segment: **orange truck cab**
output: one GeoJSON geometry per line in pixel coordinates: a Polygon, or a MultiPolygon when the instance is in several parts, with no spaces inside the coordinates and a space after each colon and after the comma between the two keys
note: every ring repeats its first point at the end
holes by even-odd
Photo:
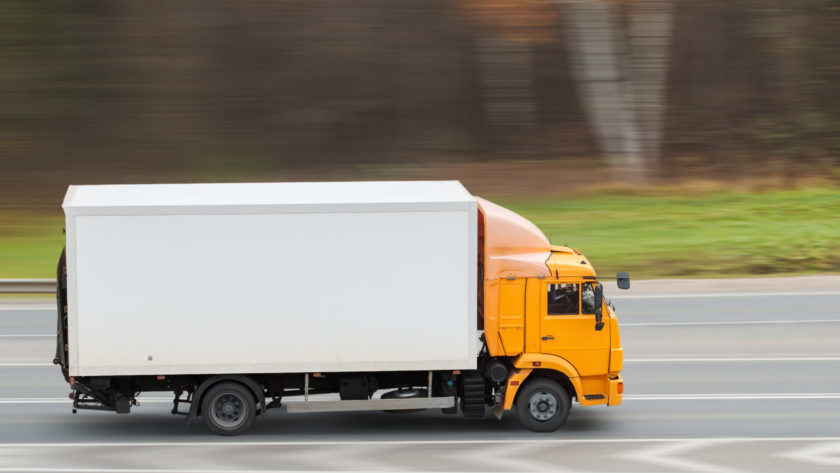
{"type": "MultiPolygon", "coordinates": [[[[498,417],[515,407],[520,420],[526,427],[539,431],[553,431],[564,424],[574,398],[583,406],[602,404],[613,406],[622,403],[623,383],[620,373],[623,362],[618,323],[614,310],[605,300],[594,269],[580,251],[563,246],[552,245],[535,225],[517,214],[478,197],[479,207],[479,319],[486,350],[480,363],[489,379],[500,378],[493,413],[498,417]]],[[[620,288],[629,288],[629,275],[619,272],[618,281],[620,288]]]]}

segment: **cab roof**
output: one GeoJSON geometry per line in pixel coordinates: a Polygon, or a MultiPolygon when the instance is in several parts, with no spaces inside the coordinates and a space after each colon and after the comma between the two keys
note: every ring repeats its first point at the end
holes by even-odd
{"type": "Polygon", "coordinates": [[[551,252],[546,264],[551,272],[552,276],[567,277],[596,277],[595,271],[588,259],[579,251],[565,246],[552,245],[551,252]]]}

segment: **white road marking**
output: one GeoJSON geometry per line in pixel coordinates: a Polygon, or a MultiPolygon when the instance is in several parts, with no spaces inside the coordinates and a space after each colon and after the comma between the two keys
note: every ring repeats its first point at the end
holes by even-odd
{"type": "MultiPolygon", "coordinates": [[[[555,465],[533,460],[539,453],[556,452],[554,446],[596,445],[621,444],[624,449],[604,451],[605,457],[622,458],[655,466],[671,471],[737,472],[741,471],[718,463],[710,463],[697,458],[719,447],[736,443],[736,459],[750,460],[748,443],[771,444],[776,457],[793,461],[832,467],[840,464],[840,437],[741,437],[578,439],[515,438],[510,439],[440,440],[297,441],[270,441],[252,442],[235,440],[196,442],[98,442],[17,444],[13,443],[0,443],[0,472],[11,471],[70,473],[222,473],[235,472],[260,473],[276,471],[286,473],[328,471],[394,471],[394,465],[378,454],[386,447],[470,445],[469,454],[475,449],[493,456],[494,450],[487,445],[496,445],[506,451],[509,461],[502,465],[489,461],[489,466],[514,467],[509,471],[557,471],[555,465]],[[206,461],[198,461],[180,468],[170,466],[166,461],[172,453],[178,452],[178,458],[189,458],[189,452],[174,449],[194,447],[193,458],[200,458],[203,453],[223,449],[238,451],[244,447],[289,447],[287,451],[271,450],[279,459],[300,458],[314,462],[313,469],[300,470],[291,464],[289,470],[255,469],[252,461],[243,465],[251,469],[232,468],[223,461],[208,465],[206,461]],[[122,449],[111,453],[118,455],[123,465],[139,464],[134,468],[117,468],[70,466],[74,460],[62,457],[66,449],[82,449],[87,448],[122,449]],[[330,447],[318,450],[316,455],[298,447],[330,447]],[[149,453],[162,457],[163,461],[150,460],[149,453]],[[141,448],[161,448],[152,452],[143,452],[141,448]],[[47,461],[61,466],[36,465],[47,461]],[[517,452],[516,445],[526,450],[517,452]]],[[[93,455],[101,461],[101,452],[81,453],[82,457],[93,455]]],[[[468,455],[454,458],[473,464],[468,455]]],[[[439,458],[433,456],[433,461],[445,461],[447,454],[439,458]]],[[[447,464],[432,462],[438,468],[447,464]]],[[[414,471],[430,471],[415,467],[414,471]]],[[[637,470],[625,465],[627,471],[637,470]]],[[[720,458],[728,461],[731,455],[720,458]]]]}
{"type": "Polygon", "coordinates": [[[792,399],[840,399],[840,393],[723,393],[719,394],[668,394],[664,395],[652,394],[624,395],[622,399],[634,401],[657,400],[759,400],[792,399]]]}
{"type": "Polygon", "coordinates": [[[320,449],[304,448],[291,449],[282,453],[282,464],[303,465],[319,471],[340,471],[348,465],[353,465],[353,470],[364,471],[394,471],[398,469],[397,465],[392,464],[385,459],[384,451],[389,446],[374,444],[366,445],[336,445],[332,446],[328,455],[324,455],[320,449]]]}
{"type": "MultiPolygon", "coordinates": [[[[344,473],[355,473],[361,471],[376,471],[380,469],[342,470],[337,469],[321,470],[287,470],[265,469],[213,469],[191,468],[87,468],[81,467],[77,468],[69,467],[60,468],[50,467],[45,468],[41,467],[0,467],[0,472],[32,472],[61,473],[335,473],[339,472],[344,473]]],[[[430,470],[384,470],[387,471],[399,471],[402,473],[425,473],[430,470]]],[[[382,466],[377,463],[377,467],[382,466]]]]}
{"type": "Polygon", "coordinates": [[[22,362],[20,363],[0,363],[0,367],[37,367],[58,366],[52,363],[32,363],[22,362]]]}
{"type": "MultiPolygon", "coordinates": [[[[623,450],[611,450],[605,457],[624,458],[665,468],[665,471],[694,471],[727,472],[737,471],[726,466],[692,458],[705,454],[701,450],[713,452],[715,448],[735,443],[745,446],[736,448],[736,452],[748,452],[748,444],[783,444],[772,448],[776,457],[826,466],[838,466],[836,454],[840,449],[840,437],[741,437],[578,439],[515,438],[508,439],[440,440],[296,441],[256,441],[152,442],[4,443],[0,444],[0,471],[103,473],[107,472],[128,473],[217,473],[281,471],[285,473],[327,471],[394,471],[393,464],[380,462],[381,456],[375,455],[387,447],[470,445],[474,449],[493,451],[488,445],[497,445],[509,454],[527,459],[545,451],[545,447],[585,445],[624,445],[623,450]],[[202,453],[224,449],[236,451],[249,447],[287,447],[291,456],[315,461],[314,469],[301,470],[294,468],[287,470],[255,469],[252,462],[243,465],[252,469],[231,468],[218,460],[212,465],[200,460],[192,465],[177,469],[165,463],[176,451],[179,459],[192,456],[182,448],[197,447],[192,457],[201,458],[202,453]],[[63,456],[67,449],[90,449],[95,448],[112,449],[122,448],[119,458],[122,464],[140,463],[137,468],[74,467],[67,465],[73,461],[63,456]],[[299,447],[321,447],[315,457],[299,447]],[[44,461],[59,462],[57,467],[37,464],[44,461]],[[164,459],[161,463],[150,459],[149,454],[157,455],[164,459]],[[142,448],[161,448],[152,452],[142,452],[142,448]],[[518,452],[514,446],[525,448],[525,452],[518,452]],[[349,454],[353,462],[342,461],[349,454]],[[544,447],[541,452],[535,451],[539,446],[544,447]],[[322,457],[336,460],[324,461],[322,457]],[[801,449],[801,443],[808,443],[801,449]]],[[[537,471],[556,471],[555,465],[541,462],[523,462],[510,458],[509,464],[501,467],[513,467],[512,472],[533,469],[537,471]]],[[[270,450],[275,454],[288,458],[286,451],[270,450]]],[[[102,458],[100,454],[94,457],[99,464],[102,458]]],[[[730,456],[724,455],[720,459],[727,460],[730,456]]],[[[628,472],[636,469],[625,467],[628,472]]]]}
{"type": "Polygon", "coordinates": [[[687,438],[624,438],[602,439],[550,439],[536,438],[524,439],[520,437],[505,439],[446,440],[368,440],[302,441],[240,441],[234,440],[226,441],[210,440],[203,442],[181,442],[177,441],[155,442],[87,442],[23,443],[5,442],[0,444],[0,448],[31,448],[35,449],[52,447],[61,448],[139,447],[204,447],[209,446],[218,447],[307,446],[360,445],[438,445],[505,444],[516,443],[525,444],[532,443],[555,444],[655,443],[680,442],[689,442],[701,440],[711,440],[725,442],[840,442],[840,437],[709,437],[687,438]]]}
{"type": "Polygon", "coordinates": [[[448,454],[444,452],[443,458],[447,460],[445,464],[452,462],[456,464],[470,464],[472,471],[483,471],[487,472],[508,468],[512,471],[547,471],[558,473],[573,471],[580,471],[579,469],[571,470],[565,469],[558,465],[556,461],[550,463],[546,460],[539,459],[536,453],[537,449],[545,448],[545,446],[537,443],[523,444],[514,444],[505,445],[481,445],[468,449],[457,449],[448,454]]]}
{"type": "MultiPolygon", "coordinates": [[[[740,325],[763,324],[804,324],[827,323],[840,323],[840,319],[785,319],[783,320],[767,320],[745,321],[711,321],[689,322],[653,322],[635,323],[619,322],[620,328],[629,327],[660,326],[683,326],[706,325],[740,325]]],[[[0,338],[55,338],[57,334],[0,334],[0,338]]]]}
{"type": "Polygon", "coordinates": [[[780,457],[798,461],[827,466],[832,466],[836,467],[840,466],[840,442],[829,442],[825,443],[819,443],[815,445],[809,445],[803,448],[777,455],[780,457]]]}
{"type": "Polygon", "coordinates": [[[625,323],[619,322],[619,328],[630,327],[659,326],[692,326],[715,325],[740,325],[763,324],[802,324],[825,323],[840,323],[840,319],[810,319],[806,320],[769,320],[747,321],[719,321],[697,322],[664,322],[642,323],[625,323]]]}
{"type": "Polygon", "coordinates": [[[763,297],[784,296],[788,297],[795,296],[836,296],[840,295],[840,291],[809,291],[807,292],[733,292],[729,293],[725,292],[711,293],[686,293],[664,294],[650,294],[629,295],[616,294],[612,295],[607,299],[616,300],[643,299],[664,299],[687,298],[713,298],[736,297],[763,297]]]}
{"type": "MultiPolygon", "coordinates": [[[[802,357],[840,357],[840,352],[811,352],[805,353],[799,352],[801,353],[786,353],[785,356],[789,358],[802,357]]],[[[752,353],[735,352],[737,353],[723,353],[713,354],[714,357],[727,358],[751,358],[757,356],[763,356],[752,353]]],[[[656,354],[652,355],[639,357],[638,359],[661,358],[668,358],[672,356],[668,354],[656,354]]],[[[766,355],[769,356],[779,356],[777,355],[766,355]]]]}
{"type": "MultiPolygon", "coordinates": [[[[543,445],[619,444],[628,445],[629,453],[619,451],[611,456],[663,467],[668,471],[739,472],[727,466],[690,458],[693,454],[734,443],[809,443],[805,447],[781,452],[773,456],[793,461],[832,467],[840,465],[840,437],[762,437],[754,438],[729,438],[631,439],[523,439],[412,441],[381,441],[257,442],[221,441],[195,442],[162,442],[88,443],[0,444],[0,449],[6,449],[6,457],[0,456],[1,471],[72,473],[229,473],[239,472],[254,473],[276,472],[291,473],[315,473],[321,471],[356,471],[393,470],[394,465],[379,462],[380,456],[370,453],[379,453],[383,447],[421,445],[475,445],[480,454],[484,449],[493,456],[493,449],[486,446],[493,444],[507,450],[510,457],[508,462],[513,471],[557,471],[555,465],[538,462],[525,462],[536,446],[543,445]],[[31,455],[38,455],[38,459],[55,457],[41,448],[72,448],[97,447],[116,448],[170,447],[181,448],[186,447],[211,448],[273,447],[284,446],[293,448],[302,446],[335,447],[335,451],[322,450],[313,467],[329,469],[284,470],[262,469],[248,469],[205,466],[180,468],[147,466],[136,468],[71,467],[33,466],[31,455]],[[530,447],[531,451],[519,452],[513,446],[530,447]],[[30,454],[18,450],[30,446],[36,450],[30,454]],[[14,465],[19,461],[26,462],[25,466],[14,465]],[[336,460],[323,462],[324,456],[336,460]],[[345,461],[345,455],[350,455],[351,462],[345,461]]],[[[311,452],[301,451],[302,458],[313,460],[311,452]]],[[[293,451],[283,453],[285,459],[295,455],[293,451]]],[[[500,466],[491,461],[489,466],[500,466]]],[[[404,471],[429,471],[416,469],[404,471]]],[[[69,462],[62,459],[64,466],[69,462]]]]}
{"type": "Polygon", "coordinates": [[[46,305],[0,305],[0,312],[11,311],[46,311],[57,312],[57,305],[53,302],[52,304],[46,305]]]}
{"type": "MultiPolygon", "coordinates": [[[[753,292],[724,292],[704,293],[642,294],[627,294],[615,293],[608,298],[618,300],[643,299],[668,299],[691,298],[714,298],[737,297],[770,297],[781,296],[785,297],[808,296],[840,296],[840,291],[804,291],[764,292],[757,291],[753,292]]],[[[9,311],[45,311],[56,312],[56,307],[54,303],[47,303],[35,305],[26,304],[4,305],[0,300],[0,312],[9,311]]]]}
{"type": "MultiPolygon", "coordinates": [[[[131,469],[121,468],[50,468],[28,467],[23,468],[15,467],[0,467],[0,472],[65,473],[357,473],[361,471],[398,471],[402,473],[456,472],[460,473],[459,470],[442,469],[424,470],[383,469],[377,463],[377,468],[347,470],[334,469],[326,470],[286,470],[264,469],[207,469],[185,468],[180,469],[160,468],[135,468],[131,469]]],[[[508,472],[501,470],[491,470],[495,473],[520,473],[527,470],[512,470],[508,472]]],[[[566,470],[558,470],[556,466],[543,471],[557,472],[566,470]]],[[[476,470],[464,470],[464,473],[470,473],[476,470]]],[[[577,471],[587,471],[585,470],[573,470],[577,471]]]]}
{"type": "Polygon", "coordinates": [[[670,471],[685,471],[731,473],[737,472],[742,470],[736,470],[719,465],[687,458],[686,454],[692,451],[712,447],[730,442],[723,439],[697,439],[688,441],[667,443],[620,455],[624,458],[652,465],[663,467],[670,471]]]}
{"type": "Polygon", "coordinates": [[[0,338],[55,338],[57,334],[0,334],[0,338]]]}
{"type": "MultiPolygon", "coordinates": [[[[743,325],[778,324],[782,325],[787,324],[804,324],[827,323],[840,323],[840,319],[804,319],[800,320],[792,319],[787,319],[783,320],[768,320],[746,321],[713,321],[691,322],[665,322],[635,323],[619,322],[620,328],[629,327],[668,326],[701,326],[708,325],[712,326],[717,325],[743,325]]],[[[0,338],[55,338],[57,334],[0,334],[0,338]]]]}
{"type": "Polygon", "coordinates": [[[625,358],[624,363],[681,363],[704,362],[786,362],[809,361],[840,361],[840,356],[794,357],[759,357],[713,357],[697,358],[675,357],[669,358],[665,357],[657,358],[625,358]]]}

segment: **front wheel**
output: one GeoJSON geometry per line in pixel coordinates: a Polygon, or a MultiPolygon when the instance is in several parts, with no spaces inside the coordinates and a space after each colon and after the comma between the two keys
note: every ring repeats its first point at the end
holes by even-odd
{"type": "Polygon", "coordinates": [[[536,379],[527,384],[517,397],[517,412],[520,422],[530,430],[538,432],[549,432],[554,431],[563,426],[569,414],[571,407],[571,402],[568,392],[558,383],[549,379],[536,379]]]}
{"type": "Polygon", "coordinates": [[[256,407],[254,397],[246,387],[238,383],[230,382],[222,382],[211,387],[203,397],[201,411],[204,423],[207,429],[216,434],[229,436],[238,435],[246,431],[253,424],[256,414],[256,407]]]}

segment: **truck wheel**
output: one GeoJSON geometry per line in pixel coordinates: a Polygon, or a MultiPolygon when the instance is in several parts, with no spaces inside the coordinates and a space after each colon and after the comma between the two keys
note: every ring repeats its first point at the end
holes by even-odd
{"type": "Polygon", "coordinates": [[[203,397],[202,401],[201,410],[204,424],[208,430],[215,434],[229,436],[238,435],[249,429],[255,420],[256,412],[256,405],[252,393],[243,385],[233,382],[222,382],[211,387],[203,397]]]}
{"type": "Polygon", "coordinates": [[[563,426],[570,412],[571,404],[570,397],[563,387],[555,381],[547,379],[537,379],[527,384],[517,397],[516,406],[518,417],[521,423],[530,430],[538,432],[552,432],[563,426]]]}

